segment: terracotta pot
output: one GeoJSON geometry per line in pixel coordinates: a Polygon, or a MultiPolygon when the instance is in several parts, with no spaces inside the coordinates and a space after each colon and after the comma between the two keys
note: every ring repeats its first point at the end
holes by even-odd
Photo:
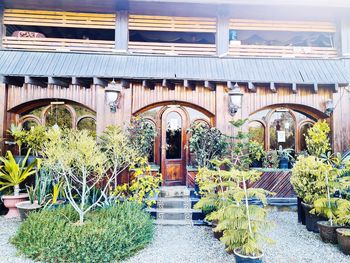
{"type": "Polygon", "coordinates": [[[339,228],[335,231],[337,232],[337,237],[339,246],[342,252],[347,255],[350,255],[350,230],[345,228],[339,228]],[[347,235],[343,235],[345,234],[346,231],[347,233],[347,235]]]}
{"type": "Polygon", "coordinates": [[[38,204],[36,200],[33,204],[29,201],[24,201],[16,204],[16,206],[19,212],[21,220],[23,221],[24,220],[28,217],[29,213],[38,211],[41,209],[41,205],[38,204]]]}
{"type": "Polygon", "coordinates": [[[25,201],[28,199],[28,194],[20,194],[16,196],[14,195],[4,195],[1,197],[4,203],[5,207],[7,207],[9,210],[7,214],[6,213],[5,218],[13,218],[20,217],[19,211],[18,210],[16,206],[17,203],[25,201]]]}
{"type": "Polygon", "coordinates": [[[331,226],[329,221],[318,221],[317,224],[320,232],[320,236],[323,242],[328,243],[336,244],[338,243],[337,238],[337,234],[336,229],[342,227],[338,225],[335,225],[331,226]]]}
{"type": "Polygon", "coordinates": [[[261,255],[253,256],[248,256],[241,254],[239,249],[235,249],[234,251],[235,259],[236,263],[262,263],[263,253],[259,254],[261,255]]]}

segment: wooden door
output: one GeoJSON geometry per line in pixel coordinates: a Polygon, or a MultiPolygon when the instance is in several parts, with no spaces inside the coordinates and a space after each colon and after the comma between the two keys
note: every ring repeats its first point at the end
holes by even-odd
{"type": "Polygon", "coordinates": [[[163,178],[163,185],[186,185],[186,154],[185,147],[186,141],[187,117],[184,111],[179,107],[172,107],[165,110],[162,115],[162,122],[161,155],[162,165],[161,169],[163,178]]]}

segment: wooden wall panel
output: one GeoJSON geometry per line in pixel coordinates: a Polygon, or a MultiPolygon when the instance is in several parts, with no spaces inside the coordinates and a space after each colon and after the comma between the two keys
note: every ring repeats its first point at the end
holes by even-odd
{"type": "Polygon", "coordinates": [[[329,88],[324,88],[320,87],[317,93],[314,93],[311,87],[301,87],[297,89],[297,93],[293,94],[290,87],[277,87],[277,92],[275,93],[271,91],[268,87],[258,87],[256,92],[245,92],[243,98],[242,113],[244,118],[255,112],[261,109],[272,105],[285,104],[298,105],[312,108],[316,111],[323,112],[325,111],[325,101],[332,98],[333,94],[332,90],[329,88]]]}
{"type": "Polygon", "coordinates": [[[333,101],[335,107],[332,118],[333,124],[333,142],[335,151],[343,152],[350,149],[350,115],[349,117],[350,112],[350,92],[349,87],[344,87],[339,89],[339,92],[334,94],[333,101]]]}
{"type": "Polygon", "coordinates": [[[143,88],[141,84],[133,84],[133,91],[132,112],[135,113],[143,108],[156,103],[169,102],[171,103],[172,101],[189,103],[190,104],[196,105],[208,111],[215,116],[216,108],[215,92],[210,90],[203,87],[198,87],[194,90],[184,88],[182,85],[175,85],[175,89],[171,90],[167,88],[160,85],[156,85],[154,90],[143,88]]]}
{"type": "Polygon", "coordinates": [[[32,101],[43,99],[57,99],[68,100],[76,102],[81,104],[95,111],[96,111],[96,90],[94,86],[90,88],[84,88],[76,85],[72,85],[68,88],[64,88],[54,85],[50,85],[44,88],[37,86],[25,84],[23,87],[11,86],[8,87],[8,103],[7,108],[10,112],[14,108],[22,104],[32,101]]]}

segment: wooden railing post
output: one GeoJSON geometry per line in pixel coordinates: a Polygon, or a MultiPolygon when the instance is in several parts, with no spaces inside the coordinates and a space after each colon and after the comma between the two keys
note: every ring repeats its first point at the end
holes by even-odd
{"type": "Polygon", "coordinates": [[[3,37],[5,36],[6,30],[5,32],[4,21],[4,11],[3,6],[0,6],[0,49],[4,48],[3,47],[3,37]]]}
{"type": "Polygon", "coordinates": [[[127,10],[123,10],[121,11],[117,11],[116,16],[115,38],[115,46],[116,50],[124,51],[127,52],[128,48],[129,33],[128,28],[128,12],[127,10]]]}

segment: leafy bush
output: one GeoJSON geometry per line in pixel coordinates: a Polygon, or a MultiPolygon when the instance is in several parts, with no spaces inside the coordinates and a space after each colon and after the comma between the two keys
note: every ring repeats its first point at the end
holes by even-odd
{"type": "Polygon", "coordinates": [[[195,154],[198,167],[210,167],[211,165],[210,161],[214,159],[220,159],[226,154],[228,145],[226,138],[219,129],[215,128],[203,123],[194,123],[188,131],[190,133],[189,146],[190,152],[195,154]]]}
{"type": "Polygon", "coordinates": [[[138,251],[144,248],[152,239],[154,232],[153,222],[150,215],[140,209],[140,206],[133,203],[126,202],[117,206],[93,211],[87,214],[85,225],[78,225],[74,223],[80,218],[71,206],[67,206],[52,210],[44,210],[38,213],[31,213],[27,220],[23,222],[18,231],[11,242],[15,245],[20,252],[33,259],[44,262],[63,262],[67,263],[72,262],[111,262],[117,260],[122,260],[133,255],[138,251]]]}
{"type": "Polygon", "coordinates": [[[135,117],[132,117],[130,123],[128,127],[128,136],[130,141],[131,147],[137,151],[141,157],[148,157],[150,154],[153,148],[155,138],[157,135],[157,133],[155,129],[151,123],[144,118],[139,116],[135,117]]]}
{"type": "MultiPolygon", "coordinates": [[[[292,170],[291,182],[295,191],[298,196],[303,199],[305,203],[312,205],[314,201],[322,197],[326,196],[327,192],[326,175],[329,181],[334,181],[338,175],[338,170],[333,168],[332,165],[324,163],[322,160],[314,156],[310,156],[308,157],[299,157],[292,170]]],[[[334,193],[335,188],[330,185],[329,191],[334,193]]]]}
{"type": "Polygon", "coordinates": [[[263,158],[265,154],[264,146],[260,143],[254,140],[250,140],[248,144],[248,147],[249,157],[252,161],[256,160],[257,161],[261,161],[263,158]]]}
{"type": "Polygon", "coordinates": [[[279,156],[276,150],[272,150],[272,151],[267,152],[263,158],[263,166],[266,168],[270,168],[274,169],[278,168],[279,164],[279,156]]]}
{"type": "Polygon", "coordinates": [[[308,128],[307,134],[305,138],[307,146],[308,152],[312,155],[319,157],[327,152],[331,149],[330,146],[330,140],[329,138],[330,128],[326,121],[318,121],[318,122],[314,124],[314,126],[309,129],[308,128]]]}

